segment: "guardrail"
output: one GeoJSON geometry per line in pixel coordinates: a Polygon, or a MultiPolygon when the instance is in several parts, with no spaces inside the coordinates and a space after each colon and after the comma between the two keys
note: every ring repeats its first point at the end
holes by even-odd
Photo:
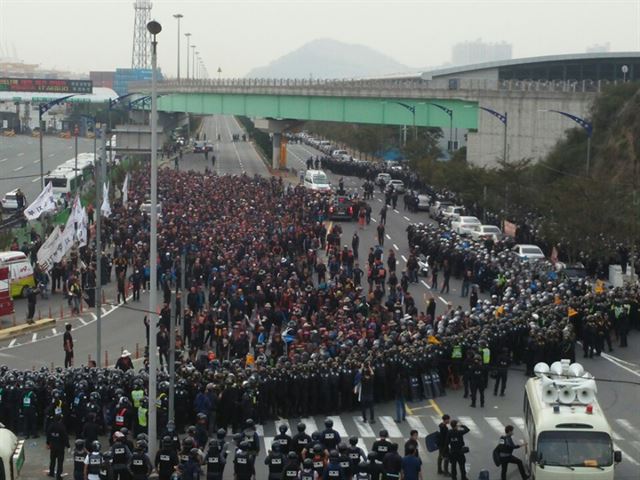
{"type": "MultiPolygon", "coordinates": [[[[258,78],[227,78],[223,79],[169,79],[158,82],[158,91],[162,93],[172,91],[188,93],[200,93],[231,88],[237,89],[262,88],[295,90],[300,89],[318,89],[325,90],[329,89],[350,90],[372,89],[413,90],[445,90],[449,91],[464,90],[534,91],[573,93],[597,93],[607,86],[621,83],[616,81],[598,80],[501,80],[479,79],[436,79],[432,80],[408,79],[359,80],[355,79],[280,79],[258,78]]],[[[128,88],[132,91],[149,91],[151,87],[151,82],[131,82],[128,88]]]]}

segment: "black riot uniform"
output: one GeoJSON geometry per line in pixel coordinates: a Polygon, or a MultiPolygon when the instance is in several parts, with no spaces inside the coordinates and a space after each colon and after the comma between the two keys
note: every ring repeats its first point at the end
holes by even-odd
{"type": "Polygon", "coordinates": [[[155,462],[155,467],[158,472],[159,480],[168,480],[170,479],[175,467],[179,462],[178,456],[176,450],[173,446],[173,439],[168,435],[163,437],[162,442],[162,448],[156,453],[155,462]]]}
{"type": "Polygon", "coordinates": [[[291,450],[297,454],[298,458],[302,458],[302,450],[307,449],[311,446],[311,438],[305,431],[307,426],[303,423],[299,423],[297,427],[298,432],[292,439],[292,443],[291,450]]]}
{"type": "Polygon", "coordinates": [[[379,439],[374,442],[372,446],[372,450],[376,455],[375,460],[377,465],[381,465],[385,455],[391,451],[391,442],[388,441],[388,432],[384,429],[379,432],[379,439]]]}
{"type": "Polygon", "coordinates": [[[240,443],[240,447],[236,453],[234,460],[234,472],[236,480],[250,480],[254,472],[254,458],[248,453],[249,443],[244,441],[240,443]]]}
{"type": "Polygon", "coordinates": [[[131,457],[129,464],[129,470],[132,476],[133,480],[147,480],[152,470],[152,466],[150,460],[145,452],[146,446],[145,442],[138,442],[135,453],[131,457]]]}
{"type": "Polygon", "coordinates": [[[282,475],[282,480],[297,480],[300,469],[299,467],[300,463],[299,462],[298,457],[295,452],[292,451],[287,454],[287,462],[283,470],[282,475]]]}
{"type": "Polygon", "coordinates": [[[73,463],[74,461],[73,476],[74,480],[84,480],[84,463],[87,453],[85,446],[84,440],[80,439],[75,441],[75,448],[73,454],[73,463]]]}
{"type": "Polygon", "coordinates": [[[279,480],[281,479],[284,466],[286,460],[283,454],[282,455],[280,444],[273,442],[272,449],[265,458],[264,462],[267,466],[269,471],[268,478],[270,480],[279,480]]]}
{"type": "Polygon", "coordinates": [[[321,438],[322,444],[325,449],[330,451],[336,449],[337,445],[340,443],[341,439],[340,435],[337,431],[333,429],[333,421],[330,419],[325,419],[325,430],[321,434],[321,438]]]}
{"type": "Polygon", "coordinates": [[[280,446],[280,451],[285,454],[292,450],[293,450],[292,445],[292,439],[287,433],[288,428],[287,425],[282,424],[278,426],[279,434],[274,437],[273,444],[278,443],[280,446]]]}
{"type": "Polygon", "coordinates": [[[226,450],[224,450],[224,445],[221,447],[217,439],[212,439],[209,444],[209,447],[205,456],[205,461],[207,469],[207,480],[221,480],[223,477],[224,469],[226,464],[227,454],[226,450]]]}

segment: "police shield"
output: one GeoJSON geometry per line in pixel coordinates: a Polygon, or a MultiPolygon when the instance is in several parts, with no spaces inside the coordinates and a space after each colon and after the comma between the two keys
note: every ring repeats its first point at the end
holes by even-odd
{"type": "Polygon", "coordinates": [[[411,400],[414,401],[418,400],[421,398],[420,387],[420,383],[418,378],[416,377],[410,377],[409,382],[410,386],[410,390],[411,400]]]}
{"type": "Polygon", "coordinates": [[[445,396],[446,392],[442,384],[441,378],[436,370],[432,370],[431,373],[433,397],[445,396]]]}
{"type": "Polygon", "coordinates": [[[425,399],[429,399],[433,398],[433,392],[432,379],[430,373],[426,373],[422,375],[422,379],[423,395],[425,399]]]}

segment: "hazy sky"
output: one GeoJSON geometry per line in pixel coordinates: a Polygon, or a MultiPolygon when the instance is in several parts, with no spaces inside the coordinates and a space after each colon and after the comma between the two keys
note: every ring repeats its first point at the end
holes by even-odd
{"type": "MultiPolygon", "coordinates": [[[[159,38],[159,66],[170,75],[176,75],[177,27],[173,13],[183,13],[181,33],[189,32],[211,75],[220,67],[225,77],[241,76],[254,67],[263,65],[313,39],[327,37],[346,42],[363,44],[378,50],[411,67],[439,65],[450,60],[452,44],[479,38],[489,42],[507,41],[514,45],[514,57],[583,52],[588,45],[610,42],[611,51],[640,51],[640,0],[385,0],[288,0],[154,0],[152,16],[164,26],[159,38]]],[[[0,0],[0,51],[12,53],[14,45],[19,58],[27,62],[79,72],[130,67],[134,18],[133,0],[0,0]]],[[[181,51],[187,50],[184,36],[181,40],[181,51]]],[[[181,69],[184,76],[184,54],[181,69]]]]}

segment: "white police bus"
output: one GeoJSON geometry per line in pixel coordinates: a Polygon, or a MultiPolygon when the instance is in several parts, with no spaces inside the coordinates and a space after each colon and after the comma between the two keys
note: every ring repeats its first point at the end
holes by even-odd
{"type": "Polygon", "coordinates": [[[614,465],[621,461],[621,451],[614,451],[611,428],[595,396],[597,390],[595,380],[579,363],[570,364],[567,359],[550,365],[539,363],[535,367],[536,376],[528,380],[525,386],[524,405],[524,417],[529,449],[526,455],[532,478],[538,480],[560,480],[565,478],[573,480],[614,480],[614,465]]]}

